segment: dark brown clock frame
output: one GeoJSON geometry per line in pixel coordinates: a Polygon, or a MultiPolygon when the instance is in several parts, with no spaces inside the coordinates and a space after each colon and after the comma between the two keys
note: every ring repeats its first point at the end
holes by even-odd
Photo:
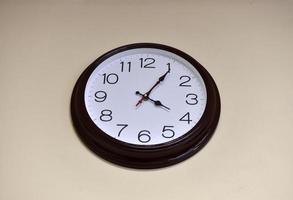
{"type": "Polygon", "coordinates": [[[204,147],[213,134],[218,124],[220,113],[220,96],[216,85],[212,77],[204,67],[192,57],[181,51],[172,47],[160,44],[150,43],[135,43],[116,48],[102,55],[86,68],[79,78],[73,90],[71,101],[71,113],[73,124],[79,137],[88,148],[96,154],[108,161],[126,167],[144,169],[148,169],[164,167],[178,163],[192,156],[204,147]],[[166,143],[153,145],[137,145],[123,142],[111,137],[98,128],[90,118],[86,110],[84,99],[84,93],[86,84],[90,75],[99,64],[108,58],[118,53],[135,48],[153,48],[168,51],[178,55],[186,60],[194,66],[203,78],[207,92],[207,102],[205,110],[201,118],[195,126],[190,131],[178,138],[166,143]]]}

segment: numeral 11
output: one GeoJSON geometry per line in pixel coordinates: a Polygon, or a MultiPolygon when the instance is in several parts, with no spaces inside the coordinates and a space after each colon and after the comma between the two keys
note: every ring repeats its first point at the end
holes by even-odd
{"type": "Polygon", "coordinates": [[[131,62],[127,62],[126,65],[124,61],[123,61],[119,64],[121,64],[121,72],[123,72],[125,67],[126,69],[128,66],[128,72],[132,71],[131,70],[131,62]]]}

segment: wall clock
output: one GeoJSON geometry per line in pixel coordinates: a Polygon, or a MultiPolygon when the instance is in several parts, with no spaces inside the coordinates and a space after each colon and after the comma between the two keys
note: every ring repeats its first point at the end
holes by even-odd
{"type": "Polygon", "coordinates": [[[206,69],[193,58],[180,50],[165,45],[150,43],[139,43],[123,46],[112,50],[95,60],[80,76],[74,88],[71,101],[71,112],[74,125],[79,136],[86,146],[90,148],[94,153],[111,162],[124,166],[134,168],[156,168],[168,166],[182,161],[196,153],[209,141],[218,123],[220,112],[220,99],[218,90],[214,81],[206,69]]]}

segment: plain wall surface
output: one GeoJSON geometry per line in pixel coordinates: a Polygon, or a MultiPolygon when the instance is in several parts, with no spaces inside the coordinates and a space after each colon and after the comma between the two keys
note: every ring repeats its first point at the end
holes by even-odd
{"type": "Polygon", "coordinates": [[[38,1],[0,1],[0,196],[0,200],[69,199],[117,199],[121,200],[180,199],[236,199],[293,200],[293,194],[293,88],[293,1],[171,1],[163,0],[140,1],[130,0],[120,1],[68,0],[38,1]],[[124,168],[108,163],[91,153],[79,140],[72,126],[69,108],[71,93],[76,80],[84,69],[101,54],[119,46],[138,42],[154,42],[169,45],[184,51],[194,57],[211,73],[217,84],[221,95],[222,109],[219,125],[212,139],[204,149],[190,159],[171,167],[155,170],[136,170],[124,168]]]}

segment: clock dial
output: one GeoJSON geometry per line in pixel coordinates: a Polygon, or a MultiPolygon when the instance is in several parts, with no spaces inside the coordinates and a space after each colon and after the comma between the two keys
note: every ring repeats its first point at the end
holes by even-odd
{"type": "Polygon", "coordinates": [[[87,111],[91,119],[95,124],[99,128],[108,135],[118,140],[128,143],[139,145],[152,145],[165,143],[178,138],[192,129],[199,121],[205,109],[206,105],[207,96],[205,84],[200,74],[189,62],[173,53],[159,49],[149,48],[138,48],[121,52],[110,57],[98,65],[89,78],[87,82],[84,95],[84,99],[87,111]],[[149,91],[148,95],[142,96],[149,91]]]}
{"type": "Polygon", "coordinates": [[[205,146],[215,131],[220,115],[220,98],[218,90],[213,79],[203,66],[190,56],[179,50],[165,45],[150,43],[137,43],[116,48],[103,55],[93,62],[80,76],[73,90],[71,101],[71,113],[74,126],[80,138],[86,146],[96,154],[109,161],[127,167],[148,169],[168,166],[182,161],[193,155],[205,146]]]}

